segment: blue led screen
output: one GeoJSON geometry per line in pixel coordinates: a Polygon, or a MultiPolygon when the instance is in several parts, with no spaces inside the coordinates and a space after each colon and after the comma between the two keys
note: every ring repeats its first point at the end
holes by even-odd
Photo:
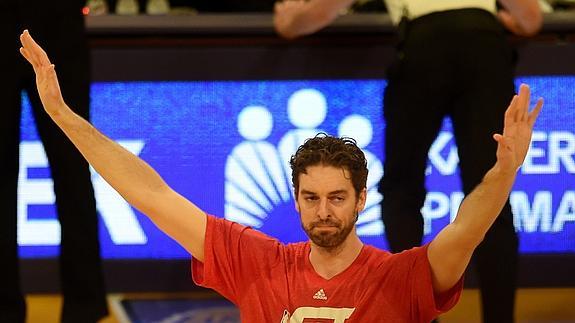
{"type": "MultiPolygon", "coordinates": [[[[375,188],[382,175],[384,121],[382,117],[382,94],[386,84],[384,80],[335,80],[323,81],[304,80],[300,81],[190,82],[130,82],[96,83],[92,85],[92,123],[104,133],[146,161],[159,172],[169,185],[209,213],[250,225],[286,242],[305,240],[293,202],[288,159],[302,141],[320,131],[353,137],[365,151],[369,161],[368,198],[366,209],[358,219],[358,232],[366,243],[386,248],[379,206],[382,197],[375,188]]],[[[511,196],[515,225],[521,237],[521,253],[575,253],[575,91],[575,77],[530,77],[516,80],[530,84],[534,97],[544,96],[546,104],[536,127],[531,148],[511,196]]],[[[54,198],[47,160],[35,129],[28,102],[24,96],[18,214],[20,254],[27,258],[56,256],[58,252],[59,226],[55,217],[54,198]]],[[[92,175],[100,218],[102,253],[105,258],[188,258],[184,250],[161,232],[143,215],[128,205],[96,174],[92,175]]],[[[454,144],[450,121],[446,119],[443,127],[429,154],[427,174],[428,195],[423,210],[426,242],[453,218],[462,199],[457,167],[457,149],[454,144]]]]}

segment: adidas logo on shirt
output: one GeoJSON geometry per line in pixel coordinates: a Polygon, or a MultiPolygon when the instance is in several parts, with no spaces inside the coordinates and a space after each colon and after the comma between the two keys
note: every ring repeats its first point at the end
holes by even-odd
{"type": "Polygon", "coordinates": [[[320,289],[318,292],[317,291],[313,297],[314,299],[323,300],[327,300],[327,297],[323,289],[320,289]]]}

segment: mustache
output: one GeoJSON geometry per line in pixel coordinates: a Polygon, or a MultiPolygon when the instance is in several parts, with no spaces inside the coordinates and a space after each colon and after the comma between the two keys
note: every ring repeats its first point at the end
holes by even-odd
{"type": "Polygon", "coordinates": [[[310,224],[310,228],[314,228],[320,226],[318,227],[325,226],[330,226],[339,227],[340,225],[339,221],[335,221],[328,219],[326,220],[324,220],[316,221],[310,224]]]}

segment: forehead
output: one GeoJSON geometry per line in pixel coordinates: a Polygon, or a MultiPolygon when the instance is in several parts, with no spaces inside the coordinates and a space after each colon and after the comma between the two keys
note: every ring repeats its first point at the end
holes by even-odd
{"type": "Polygon", "coordinates": [[[331,166],[319,165],[306,167],[306,173],[301,173],[299,176],[299,191],[305,190],[319,194],[332,192],[338,190],[342,190],[352,192],[354,190],[350,172],[346,169],[331,166]]]}

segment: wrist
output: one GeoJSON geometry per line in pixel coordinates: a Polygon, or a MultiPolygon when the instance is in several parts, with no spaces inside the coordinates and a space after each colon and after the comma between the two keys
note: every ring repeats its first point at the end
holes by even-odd
{"type": "Polygon", "coordinates": [[[57,107],[52,109],[47,110],[48,113],[52,120],[58,124],[69,122],[70,118],[70,117],[74,115],[73,111],[63,102],[57,107]]]}
{"type": "Polygon", "coordinates": [[[490,169],[486,175],[486,177],[492,177],[497,178],[503,180],[509,180],[514,181],[518,171],[520,167],[503,167],[499,162],[495,162],[497,163],[490,169]]]}

